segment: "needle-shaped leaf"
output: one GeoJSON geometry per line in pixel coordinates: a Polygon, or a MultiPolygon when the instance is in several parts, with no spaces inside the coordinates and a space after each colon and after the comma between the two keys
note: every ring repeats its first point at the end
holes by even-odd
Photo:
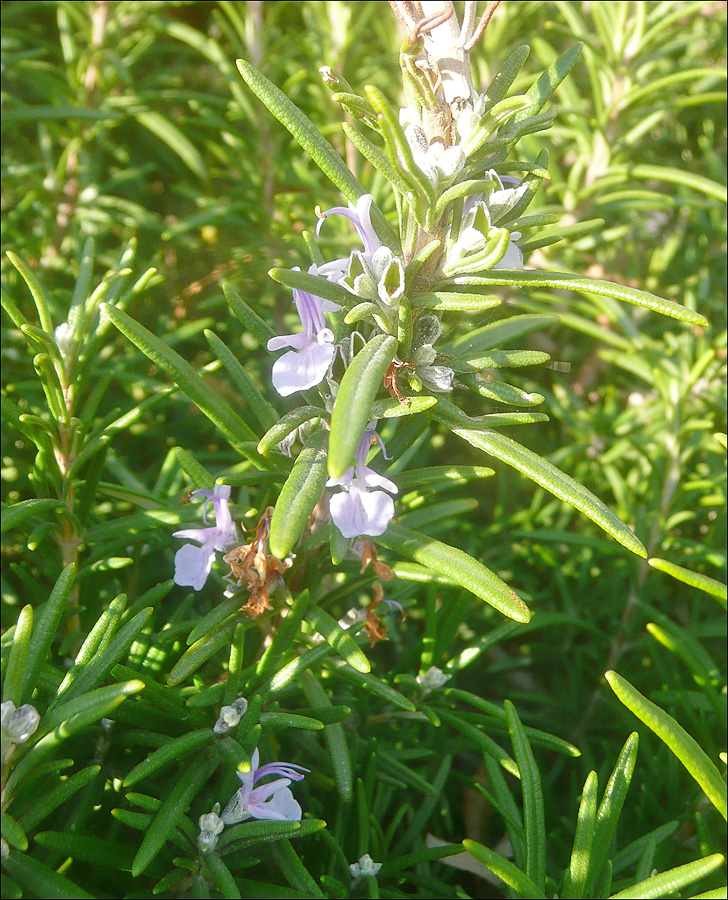
{"type": "Polygon", "coordinates": [[[505,700],[504,705],[509,730],[516,760],[520,774],[523,798],[526,845],[526,874],[538,887],[540,891],[545,891],[546,865],[546,837],[544,801],[540,775],[528,738],[513,705],[509,700],[505,700]]]}
{"type": "Polygon", "coordinates": [[[612,895],[608,900],[651,900],[675,895],[683,888],[705,877],[719,868],[725,863],[725,857],[721,854],[714,854],[653,876],[612,895]]]}
{"type": "Polygon", "coordinates": [[[516,621],[525,623],[530,620],[531,614],[528,608],[513,590],[494,573],[477,560],[458,548],[451,547],[433,538],[390,523],[386,533],[374,539],[378,543],[448,577],[488,603],[503,614],[516,621]]]}
{"type": "Polygon", "coordinates": [[[516,115],[516,121],[535,115],[541,111],[550,97],[561,83],[567,76],[581,53],[582,43],[575,43],[557,59],[547,69],[526,92],[526,96],[531,102],[531,106],[516,115]]]}
{"type": "MultiPolygon", "coordinates": [[[[334,778],[340,799],[346,803],[351,801],[353,794],[353,767],[344,729],[340,721],[324,725],[324,737],[331,761],[334,778]]],[[[301,678],[301,686],[308,702],[315,706],[331,708],[331,701],[318,679],[309,672],[304,672],[301,678]]]]}
{"type": "Polygon", "coordinates": [[[429,412],[435,418],[468,443],[505,462],[565,502],[577,509],[593,521],[620,543],[638,556],[646,557],[647,553],[643,545],[630,529],[598,498],[578,482],[542,457],[510,438],[489,430],[473,430],[459,427],[459,422],[450,414],[443,414],[439,405],[429,412]]]}
{"type": "Polygon", "coordinates": [[[644,696],[625,679],[616,672],[610,671],[604,674],[610,686],[621,702],[646,725],[668,746],[699,785],[711,802],[725,819],[728,811],[726,795],[726,784],[717,767],[700,746],[673,717],[644,696]]]}
{"type": "Polygon", "coordinates": [[[377,392],[387,371],[395,356],[398,346],[397,339],[389,335],[381,334],[371,339],[356,355],[343,376],[337,395],[331,418],[331,430],[329,442],[328,471],[331,478],[340,478],[348,468],[354,464],[356,452],[365,429],[371,417],[371,409],[377,392]]]}
{"type": "Polygon", "coordinates": [[[330,644],[343,659],[356,670],[363,673],[368,673],[372,670],[369,661],[364,653],[351,635],[336,622],[330,615],[320,608],[315,608],[309,612],[307,617],[311,624],[326,642],[330,644]]]}
{"type": "Polygon", "coordinates": [[[322,418],[328,420],[328,412],[320,407],[303,406],[292,410],[271,426],[261,439],[258,445],[258,452],[264,455],[273,449],[291,433],[305,423],[316,418],[322,418]]]}
{"type": "Polygon", "coordinates": [[[605,892],[594,893],[599,890],[600,883],[611,870],[610,854],[612,842],[624,805],[635,767],[639,741],[638,733],[633,733],[627,739],[609,779],[601,802],[598,809],[593,842],[592,859],[589,869],[584,897],[606,896],[605,892]]]}
{"type": "Polygon", "coordinates": [[[154,817],[148,828],[141,846],[136,855],[132,868],[132,874],[135,878],[146,869],[162,848],[189,809],[191,803],[200,789],[212,775],[217,766],[217,760],[205,755],[201,760],[197,759],[175,780],[174,785],[154,817]]]}
{"type": "MultiPolygon", "coordinates": [[[[282,91],[249,63],[242,59],[237,59],[237,66],[242,76],[250,88],[268,109],[289,132],[322,171],[348,200],[355,203],[366,191],[347,167],[331,145],[302,111],[298,109],[282,91]]],[[[398,243],[394,233],[379,209],[373,205],[371,213],[374,227],[378,234],[395,249],[398,243]]]]}
{"type": "Polygon", "coordinates": [[[115,326],[151,360],[170,376],[178,386],[195,404],[220,430],[233,445],[237,445],[241,442],[253,440],[257,442],[257,437],[253,431],[202,378],[189,363],[167,344],[125,313],[105,303],[102,308],[115,326]]]}
{"type": "Polygon", "coordinates": [[[289,269],[279,268],[272,268],[268,273],[272,279],[280,284],[306,292],[338,304],[346,309],[351,309],[359,302],[359,298],[347,290],[341,285],[321,276],[289,269]]]}
{"type": "Polygon", "coordinates": [[[704,574],[693,572],[670,561],[659,558],[650,558],[647,563],[653,568],[663,572],[680,581],[716,597],[725,609],[728,598],[728,590],[726,585],[704,574]]]}
{"type": "Polygon", "coordinates": [[[190,732],[170,740],[153,752],[142,762],[133,768],[124,779],[123,783],[125,787],[130,787],[170,763],[181,760],[186,756],[213,742],[215,735],[212,729],[208,727],[190,732]]]}
{"type": "Polygon", "coordinates": [[[40,670],[48,655],[73,586],[75,572],[75,568],[72,564],[65,567],[58,578],[48,599],[37,612],[23,677],[22,698],[23,702],[29,700],[35,688],[40,670]]]}
{"type": "Polygon", "coordinates": [[[34,614],[33,607],[29,604],[21,609],[16,622],[13,634],[13,639],[3,683],[3,700],[12,702],[16,707],[21,705],[23,683],[27,660],[32,639],[34,614]]]}
{"type": "Polygon", "coordinates": [[[463,276],[453,279],[455,283],[484,285],[509,285],[522,287],[528,289],[544,287],[561,290],[570,290],[607,297],[630,303],[690,324],[707,326],[708,322],[705,317],[693,310],[645,291],[621,284],[589,278],[589,277],[556,272],[535,270],[492,270],[479,272],[472,276],[463,276]]]}
{"type": "Polygon", "coordinates": [[[592,771],[587,777],[583,790],[578,813],[576,829],[571,856],[569,868],[565,875],[561,896],[565,900],[576,900],[585,896],[585,887],[589,872],[591,861],[592,847],[596,824],[598,780],[596,772],[592,771]]]}
{"type": "Polygon", "coordinates": [[[281,560],[287,557],[302,533],[314,508],[321,498],[327,481],[326,461],[327,433],[321,428],[309,438],[304,448],[296,459],[293,468],[284,485],[278,498],[270,524],[269,544],[271,554],[281,560]]]}
{"type": "Polygon", "coordinates": [[[546,894],[514,864],[489,848],[472,840],[467,839],[463,841],[463,845],[467,851],[510,887],[514,889],[521,897],[536,900],[545,900],[546,894]]]}

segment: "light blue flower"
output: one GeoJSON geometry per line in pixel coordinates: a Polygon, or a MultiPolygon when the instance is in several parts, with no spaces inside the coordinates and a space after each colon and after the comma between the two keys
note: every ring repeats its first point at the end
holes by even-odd
{"type": "Polygon", "coordinates": [[[174,537],[187,538],[201,545],[185,544],[175,554],[175,567],[174,582],[180,586],[189,586],[199,591],[204,585],[211,569],[215,553],[224,549],[236,540],[236,530],[228,505],[231,489],[229,485],[215,485],[214,490],[201,489],[192,492],[191,498],[205,497],[202,513],[203,524],[208,527],[184,529],[174,533],[174,537]],[[209,525],[207,515],[209,503],[213,506],[215,514],[215,525],[209,525]]]}
{"type": "Polygon", "coordinates": [[[329,504],[330,512],[334,523],[345,538],[351,538],[365,535],[376,536],[383,534],[394,515],[394,501],[385,491],[395,494],[399,491],[393,482],[366,466],[366,458],[373,438],[381,442],[371,423],[363,434],[356,456],[356,464],[348,469],[340,478],[331,478],[327,483],[328,487],[338,486],[345,489],[332,497],[329,504]],[[374,488],[384,488],[384,490],[371,490],[374,488]]]}
{"type": "MultiPolygon", "coordinates": [[[[277,392],[284,397],[298,391],[306,390],[319,384],[327,373],[335,352],[333,332],[325,325],[324,312],[333,312],[342,309],[337,304],[303,291],[293,289],[293,301],[304,329],[301,333],[272,337],[267,344],[268,350],[273,351],[288,347],[294,348],[277,360],[272,367],[272,383],[277,392]]],[[[312,274],[317,274],[317,267],[313,266],[308,270],[312,274]]]]}
{"type": "Polygon", "coordinates": [[[310,770],[295,764],[284,762],[274,762],[259,767],[259,752],[256,748],[251,759],[251,770],[246,773],[237,773],[242,785],[223,812],[222,819],[225,824],[232,825],[250,818],[271,820],[300,821],[302,813],[300,805],[295,799],[288,786],[292,782],[301,781],[310,770]],[[271,775],[279,775],[283,777],[266,784],[257,786],[259,781],[271,775]]]}

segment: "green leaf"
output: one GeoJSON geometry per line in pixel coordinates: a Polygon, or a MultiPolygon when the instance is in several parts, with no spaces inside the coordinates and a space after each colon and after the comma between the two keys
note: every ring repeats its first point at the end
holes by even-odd
{"type": "Polygon", "coordinates": [[[518,286],[528,289],[543,287],[561,290],[568,290],[608,297],[630,303],[690,324],[705,326],[709,324],[706,318],[693,310],[647,292],[625,285],[594,279],[588,277],[548,271],[535,270],[491,271],[478,272],[477,276],[463,276],[453,280],[457,284],[504,285],[518,286]]]}
{"type": "Polygon", "coordinates": [[[604,674],[610,686],[621,702],[666,744],[692,776],[725,820],[728,813],[728,804],[726,798],[726,784],[716,766],[695,740],[665,711],[645,697],[625,679],[613,671],[604,674]]]}
{"type": "Polygon", "coordinates": [[[525,731],[511,701],[505,699],[504,707],[514,752],[520,775],[523,798],[524,820],[526,843],[526,874],[538,887],[540,891],[545,891],[546,867],[546,833],[543,791],[539,771],[525,731]]]}
{"type": "Polygon", "coordinates": [[[217,761],[209,756],[202,759],[197,759],[176,779],[170,792],[163,802],[150,824],[132,865],[132,876],[137,877],[144,871],[161,850],[189,809],[190,805],[199,791],[211,777],[217,767],[217,761]]]}
{"type": "Polygon", "coordinates": [[[331,418],[331,429],[329,441],[328,472],[332,478],[340,478],[350,466],[354,464],[356,452],[365,429],[371,417],[371,408],[377,392],[398,348],[397,339],[389,335],[381,334],[372,338],[357,354],[343,376],[337,395],[331,418]]]}
{"type": "Polygon", "coordinates": [[[2,511],[2,520],[0,526],[0,533],[4,533],[9,530],[18,526],[29,517],[37,515],[51,509],[56,509],[65,508],[64,501],[58,500],[41,498],[28,500],[4,507],[2,511]]]}
{"type": "MultiPolygon", "coordinates": [[[[149,606],[138,613],[118,631],[103,649],[97,650],[92,660],[86,662],[70,683],[63,694],[64,701],[68,701],[94,688],[127,653],[132,644],[144,629],[153,611],[149,606]]],[[[54,709],[54,714],[60,710],[60,706],[54,709]]]]}
{"type": "Polygon", "coordinates": [[[223,292],[231,310],[245,328],[256,340],[261,346],[266,347],[269,340],[276,335],[270,327],[240,296],[233,286],[227,282],[222,282],[223,292]]]}
{"type": "Polygon", "coordinates": [[[277,422],[278,417],[274,408],[267,400],[232,352],[218,336],[206,328],[204,334],[211,348],[221,361],[238,391],[263,429],[268,429],[277,422]]]}
{"type": "Polygon", "coordinates": [[[540,365],[550,360],[550,354],[539,351],[515,350],[495,350],[488,352],[480,352],[447,360],[447,365],[455,371],[477,371],[484,368],[521,367],[536,365],[540,365]]]}
{"type": "Polygon", "coordinates": [[[198,178],[203,179],[207,178],[207,172],[202,158],[198,151],[185,135],[168,119],[157,112],[151,111],[141,111],[134,114],[134,118],[144,127],[165,143],[188,167],[198,178]]]}
{"type": "Polygon", "coordinates": [[[88,835],[74,834],[66,832],[46,831],[35,835],[34,840],[41,846],[62,854],[67,857],[96,866],[129,872],[131,868],[134,852],[132,848],[120,843],[103,839],[96,835],[88,835]]]}
{"type": "Polygon", "coordinates": [[[295,889],[317,898],[321,898],[325,896],[311,875],[301,861],[292,844],[288,841],[278,841],[271,846],[271,852],[277,866],[290,885],[295,889]]]}
{"type": "Polygon", "coordinates": [[[101,769],[100,765],[93,765],[76,772],[47,792],[35,797],[31,806],[20,818],[20,823],[26,831],[34,831],[41,822],[56,809],[65,803],[78,791],[84,787],[100,773],[101,769]]]}
{"type": "Polygon", "coordinates": [[[392,164],[383,151],[372,143],[353,126],[347,122],[343,122],[342,127],[345,134],[356,148],[390,183],[399,193],[406,197],[412,191],[412,186],[392,164]]]}
{"type": "Polygon", "coordinates": [[[352,668],[362,673],[369,673],[371,669],[369,660],[351,635],[338,624],[330,615],[316,606],[308,614],[307,618],[311,625],[324,639],[352,668]]]}
{"type": "Polygon", "coordinates": [[[516,122],[540,112],[556,89],[567,76],[581,53],[582,43],[576,43],[567,50],[549,66],[548,70],[542,74],[528,90],[526,96],[531,102],[530,107],[522,111],[515,116],[516,122]]]}
{"type": "Polygon", "coordinates": [[[51,337],[54,333],[54,325],[50,310],[50,304],[48,296],[40,281],[30,267],[18,256],[12,251],[8,250],[6,254],[10,261],[22,277],[30,291],[36,306],[41,328],[51,337]]]}
{"type": "Polygon", "coordinates": [[[323,298],[335,303],[347,309],[351,309],[359,302],[359,298],[347,290],[341,285],[324,277],[290,269],[278,268],[271,268],[268,273],[271,278],[278,283],[291,288],[301,290],[323,298]]]}
{"type": "Polygon", "coordinates": [[[192,644],[174,666],[167,677],[167,685],[173,687],[182,682],[193,673],[218,651],[229,644],[237,623],[237,616],[231,616],[217,631],[208,633],[192,644]]]}
{"type": "Polygon", "coordinates": [[[717,598],[725,609],[728,599],[728,590],[726,585],[704,574],[696,573],[669,561],[659,558],[651,558],[647,561],[650,566],[671,576],[677,580],[703,591],[717,598]]]}
{"type": "Polygon", "coordinates": [[[630,529],[600,500],[581,484],[560,470],[554,465],[510,438],[492,431],[465,429],[458,427],[452,416],[441,414],[439,405],[432,412],[433,417],[448,427],[463,440],[510,465],[544,488],[588,517],[629,550],[639,556],[646,557],[647,553],[643,545],[630,529]]]}
{"type": "Polygon", "coordinates": [[[74,583],[75,567],[72,563],[63,569],[54,586],[49,598],[39,611],[34,625],[23,677],[22,701],[29,700],[36,686],[41,667],[48,656],[60,622],[66,607],[74,583]]]}
{"type": "Polygon", "coordinates": [[[2,837],[12,846],[22,851],[26,850],[28,846],[28,840],[26,835],[21,826],[6,812],[2,812],[1,817],[1,823],[2,837]]]}
{"type": "Polygon", "coordinates": [[[448,577],[488,603],[500,612],[518,622],[528,622],[532,615],[518,595],[495,574],[481,563],[459,549],[451,547],[435,539],[390,523],[386,533],[374,539],[378,543],[448,577]]]}
{"type": "Polygon", "coordinates": [[[510,88],[530,53],[530,47],[525,44],[518,47],[510,54],[501,68],[491,82],[486,92],[486,110],[489,110],[492,106],[505,98],[510,88]]]}
{"type": "Polygon", "coordinates": [[[475,293],[437,291],[430,293],[423,293],[413,298],[412,303],[415,309],[423,308],[441,311],[473,312],[491,309],[497,306],[502,302],[499,297],[482,295],[475,293]]]}
{"type": "Polygon", "coordinates": [[[290,411],[268,429],[261,439],[258,445],[258,452],[264,455],[276,448],[281,441],[307,421],[318,418],[328,420],[328,412],[320,407],[303,406],[290,411]]]}
{"type": "Polygon", "coordinates": [[[464,720],[449,710],[438,709],[438,714],[444,723],[449,724],[453,729],[466,737],[501,766],[506,771],[515,777],[520,778],[519,768],[517,764],[502,747],[480,728],[464,720]]]}
{"type": "Polygon", "coordinates": [[[55,900],[94,900],[93,896],[63,876],[31,856],[20,853],[12,853],[7,859],[3,860],[3,866],[25,891],[27,895],[48,898],[55,900]]]}
{"type": "Polygon", "coordinates": [[[215,885],[218,889],[225,900],[240,900],[241,895],[234,878],[225,864],[215,852],[211,851],[204,854],[204,858],[205,864],[215,885]]]}
{"type": "Polygon", "coordinates": [[[569,868],[565,874],[564,883],[560,896],[565,900],[577,900],[586,896],[585,889],[590,868],[593,841],[596,825],[598,780],[596,772],[592,771],[587,777],[582,794],[578,813],[576,829],[571,856],[569,868]]]}
{"type": "MultiPolygon", "coordinates": [[[[250,88],[268,109],[289,132],[322,171],[350,202],[354,203],[367,192],[349,170],[330,144],[307,117],[298,109],[282,91],[245,60],[239,59],[236,62],[240,73],[250,88]]],[[[380,238],[386,238],[385,242],[396,248],[398,243],[396,236],[379,209],[373,204],[371,213],[373,225],[380,238]]]]}
{"type": "Polygon", "coordinates": [[[334,664],[334,670],[337,675],[354,684],[365,689],[397,707],[411,713],[416,711],[415,705],[406,697],[382,679],[369,673],[364,673],[342,663],[334,664]]]}
{"type": "Polygon", "coordinates": [[[633,733],[627,739],[605,789],[604,795],[598,809],[592,849],[592,861],[589,869],[585,893],[585,897],[600,896],[594,891],[599,889],[600,880],[604,877],[605,870],[611,870],[611,863],[608,858],[611,852],[612,843],[634,771],[638,748],[639,739],[637,733],[633,733]]]}
{"type": "Polygon", "coordinates": [[[715,871],[725,863],[725,857],[721,854],[714,854],[704,858],[672,869],[668,871],[651,877],[625,889],[611,896],[609,900],[650,900],[675,895],[684,887],[697,881],[715,871]]]}
{"type": "Polygon", "coordinates": [[[472,840],[463,840],[463,845],[467,851],[522,897],[537,900],[546,900],[546,894],[512,863],[494,851],[472,840]]]}
{"type": "Polygon", "coordinates": [[[124,787],[130,787],[172,762],[175,762],[213,742],[215,735],[210,727],[189,732],[168,742],[152,753],[142,762],[136,766],[124,779],[123,783],[124,787]]]}
{"type": "Polygon", "coordinates": [[[23,683],[28,655],[32,639],[34,614],[32,605],[28,604],[21,609],[14,628],[13,639],[3,683],[3,701],[10,701],[17,707],[21,705],[23,683]]]}
{"type": "Polygon", "coordinates": [[[411,397],[407,398],[408,402],[403,402],[396,398],[389,398],[385,400],[377,401],[371,406],[371,415],[372,419],[386,418],[396,418],[411,415],[415,415],[425,411],[433,406],[437,403],[437,399],[432,396],[421,396],[411,397]]]}
{"type": "MultiPolygon", "coordinates": [[[[324,725],[324,737],[331,762],[331,766],[338,794],[342,802],[347,803],[351,801],[353,794],[353,767],[344,729],[341,722],[324,725]]],[[[300,683],[308,702],[315,707],[333,708],[330,699],[317,678],[307,671],[302,675],[300,683]]]]}
{"type": "Polygon", "coordinates": [[[151,360],[170,376],[178,386],[219,429],[234,447],[243,441],[253,440],[257,441],[257,437],[250,427],[205,382],[192,366],[170,347],[122,311],[104,303],[102,309],[115,326],[151,360]]]}
{"type": "Polygon", "coordinates": [[[304,448],[296,459],[293,468],[284,485],[278,498],[270,523],[269,544],[271,554],[281,560],[287,557],[295,545],[303,531],[314,508],[321,498],[326,484],[326,450],[328,434],[321,428],[310,436],[304,448]]]}
{"type": "Polygon", "coordinates": [[[460,356],[494,349],[519,338],[533,331],[544,328],[559,322],[559,317],[555,315],[536,315],[528,314],[513,316],[484,326],[473,331],[469,330],[457,338],[440,347],[440,353],[456,356],[460,356]]]}

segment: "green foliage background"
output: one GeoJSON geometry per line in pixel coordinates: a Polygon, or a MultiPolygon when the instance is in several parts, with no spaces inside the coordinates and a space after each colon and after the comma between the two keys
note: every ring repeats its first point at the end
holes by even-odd
{"type": "MultiPolygon", "coordinates": [[[[198,784],[152,860],[132,878],[149,815],[202,766],[194,755],[159,769],[137,787],[123,782],[151,751],[192,730],[210,729],[232,686],[209,691],[233,660],[230,634],[205,664],[170,688],[165,680],[220,604],[221,580],[197,596],[171,585],[174,525],[196,517],[179,496],[221,474],[241,475],[236,511],[251,526],[276,495],[275,478],[252,476],[210,423],[137,349],[103,320],[78,380],[77,415],[84,424],[65,447],[71,460],[92,445],[73,477],[59,480],[40,446],[49,408],[32,360],[45,345],[19,324],[39,322],[26,281],[3,255],[3,291],[13,312],[3,323],[2,502],[15,507],[3,543],[2,620],[6,650],[17,643],[19,609],[45,610],[65,564],[79,568],[68,610],[23,698],[51,717],[62,677],[99,617],[120,593],[129,599],[117,625],[126,636],[109,667],[85,680],[88,690],[125,683],[132,697],[94,698],[101,712],[49,752],[67,765],[42,771],[18,789],[9,812],[28,837],[12,851],[7,868],[26,896],[44,896],[52,883],[62,896],[148,896],[156,883],[162,896],[348,896],[348,865],[367,852],[384,865],[377,884],[356,885],[358,896],[505,896],[506,888],[416,854],[430,833],[452,845],[466,838],[502,851],[519,837],[521,788],[483,753],[473,729],[504,743],[505,719],[448,690],[467,691],[498,706],[510,699],[524,724],[563,740],[532,737],[543,793],[548,896],[553,896],[571,854],[580,793],[588,771],[597,771],[601,791],[631,730],[641,733],[635,775],[611,850],[615,891],[722,850],[725,825],[670,749],[617,701],[602,676],[612,668],[683,725],[717,766],[725,743],[725,615],[715,597],[625,552],[579,514],[498,463],[495,477],[453,485],[442,498],[414,486],[399,506],[403,523],[463,548],[510,583],[536,613],[530,625],[503,624],[496,612],[456,587],[429,581],[401,562],[388,596],[404,604],[407,615],[372,652],[370,688],[327,656],[279,696],[254,677],[266,701],[261,742],[265,759],[291,759],[315,770],[297,789],[311,835],[235,851],[224,858],[235,880],[195,855],[196,819],[235,791],[233,749],[219,749],[224,764],[198,784]],[[275,713],[308,714],[330,704],[352,710],[323,731],[289,727],[275,713]],[[436,696],[422,698],[413,676],[434,665],[454,676],[436,696]],[[39,803],[76,778],[75,789],[39,818],[39,803]],[[61,501],[40,507],[14,506],[38,498],[61,501]]],[[[3,2],[2,247],[24,261],[44,287],[53,325],[66,321],[89,237],[96,243],[90,289],[112,272],[105,299],[122,298],[136,319],[184,357],[259,437],[265,429],[218,364],[204,333],[210,328],[232,348],[252,381],[279,413],[289,408],[269,387],[269,357],[230,312],[219,283],[224,277],[274,330],[285,332],[291,293],[267,278],[270,267],[307,264],[301,230],[312,228],[314,206],[337,206],[341,198],[247,89],[233,63],[240,56],[252,62],[313,120],[390,215],[386,186],[343,140],[341,114],[316,71],[328,64],[356,87],[374,83],[397,104],[399,32],[382,2],[23,2],[3,2]]],[[[551,179],[528,213],[559,214],[561,226],[530,233],[533,265],[625,282],[700,311],[711,325],[694,328],[603,298],[561,291],[507,294],[511,310],[559,314],[561,323],[530,337],[528,347],[548,350],[559,364],[515,377],[518,387],[543,394],[550,423],[524,428],[518,438],[582,482],[634,529],[651,556],[725,582],[725,446],[713,435],[725,432],[725,4],[697,2],[503,2],[473,56],[475,80],[484,88],[517,45],[531,43],[532,53],[514,88],[524,88],[577,38],[585,53],[556,95],[557,125],[520,143],[524,159],[549,148],[551,179]],[[542,233],[599,217],[605,223],[584,236],[539,248],[542,233]]],[[[411,445],[408,467],[492,462],[432,427],[416,433],[393,428],[387,448],[397,459],[411,445]]],[[[335,619],[371,593],[371,579],[349,563],[338,576],[312,547],[292,591],[323,580],[335,619]]],[[[244,668],[257,661],[275,620],[234,632],[244,668]]],[[[690,896],[723,883],[719,874],[657,896],[690,896]]],[[[258,724],[244,718],[238,738],[244,754],[256,746],[258,724]]],[[[348,233],[332,224],[326,233],[332,254],[348,233]]]]}

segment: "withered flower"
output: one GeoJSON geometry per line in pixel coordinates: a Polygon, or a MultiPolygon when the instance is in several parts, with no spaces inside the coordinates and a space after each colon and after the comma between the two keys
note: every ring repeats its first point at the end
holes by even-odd
{"type": "Polygon", "coordinates": [[[269,593],[283,573],[293,563],[290,558],[282,561],[270,555],[267,546],[270,518],[273,512],[273,507],[268,507],[258,523],[251,543],[237,547],[223,557],[224,561],[230,565],[230,578],[238,585],[245,585],[249,591],[249,598],[243,609],[253,618],[257,618],[267,609],[272,608],[269,602],[269,593]]]}

